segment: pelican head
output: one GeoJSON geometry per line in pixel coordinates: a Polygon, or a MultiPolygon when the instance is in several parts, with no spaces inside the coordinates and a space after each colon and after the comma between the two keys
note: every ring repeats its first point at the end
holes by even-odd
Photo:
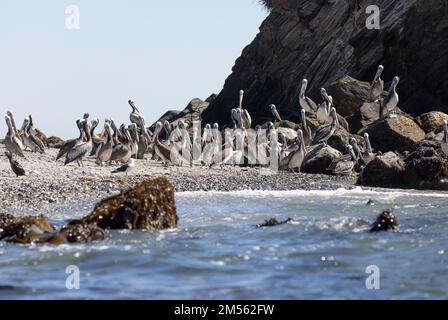
{"type": "Polygon", "coordinates": [[[300,128],[298,131],[297,129],[297,133],[299,141],[303,146],[305,146],[304,143],[304,139],[303,132],[300,128]]]}
{"type": "Polygon", "coordinates": [[[335,108],[333,108],[335,107],[331,108],[330,114],[333,118],[333,119],[337,120],[337,113],[335,108]]]}
{"type": "Polygon", "coordinates": [[[282,120],[279,114],[275,105],[273,104],[272,103],[269,107],[271,111],[271,112],[278,121],[282,121],[282,120]]]}
{"type": "Polygon", "coordinates": [[[214,123],[213,125],[213,129],[215,130],[219,130],[219,126],[218,123],[214,123]]]}
{"type": "Polygon", "coordinates": [[[346,147],[349,154],[354,162],[356,162],[357,161],[357,157],[354,151],[354,149],[351,145],[347,145],[346,147]]]}
{"type": "Polygon", "coordinates": [[[87,120],[90,116],[90,114],[88,113],[84,113],[83,118],[83,119],[87,120]]]}
{"type": "Polygon", "coordinates": [[[271,122],[269,122],[268,125],[268,129],[270,130],[274,130],[275,128],[274,124],[271,122]]]}
{"type": "Polygon", "coordinates": [[[383,65],[379,65],[378,70],[377,68],[377,72],[374,79],[375,82],[379,80],[384,70],[384,66],[383,65]]]}
{"type": "Polygon", "coordinates": [[[364,133],[364,139],[368,153],[373,153],[373,152],[370,141],[369,135],[366,131],[366,133],[364,133]]]}
{"type": "Polygon", "coordinates": [[[205,128],[206,130],[210,130],[211,129],[211,125],[210,124],[206,124],[205,128]]]}
{"type": "Polygon", "coordinates": [[[302,126],[305,127],[306,127],[307,123],[306,125],[306,111],[303,109],[301,109],[301,118],[302,126]]]}
{"type": "Polygon", "coordinates": [[[398,84],[399,84],[400,80],[400,79],[398,76],[394,77],[389,91],[390,92],[395,91],[398,84]]]}
{"type": "Polygon", "coordinates": [[[28,118],[24,118],[21,129],[21,131],[26,131],[26,129],[28,126],[30,122],[28,118]]]}
{"type": "Polygon", "coordinates": [[[161,129],[162,131],[163,126],[162,122],[158,121],[156,124],[155,128],[155,132],[153,133],[157,134],[160,133],[161,129]]]}
{"type": "Polygon", "coordinates": [[[244,93],[245,93],[244,90],[240,90],[239,95],[239,109],[240,109],[244,108],[241,106],[243,105],[244,93]]]}
{"type": "Polygon", "coordinates": [[[307,79],[303,79],[302,82],[301,90],[300,93],[302,97],[305,93],[308,85],[308,81],[307,79]]]}

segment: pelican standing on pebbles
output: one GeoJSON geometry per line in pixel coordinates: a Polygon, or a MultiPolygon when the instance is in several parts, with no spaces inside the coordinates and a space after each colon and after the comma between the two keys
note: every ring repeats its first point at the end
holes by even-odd
{"type": "Polygon", "coordinates": [[[124,126],[121,126],[122,130],[123,142],[120,143],[114,146],[113,145],[112,153],[110,159],[110,161],[115,161],[120,162],[124,164],[128,162],[132,155],[131,146],[132,140],[128,129],[124,126]]]}
{"type": "Polygon", "coordinates": [[[171,148],[164,144],[160,142],[159,137],[159,135],[163,127],[163,125],[161,122],[157,122],[154,134],[154,151],[157,156],[162,160],[160,161],[164,161],[167,166],[168,162],[172,162],[171,157],[171,148]]]}
{"type": "Polygon", "coordinates": [[[86,140],[78,143],[67,153],[66,158],[64,165],[67,165],[72,162],[77,161],[79,165],[84,166],[83,162],[83,158],[91,151],[92,147],[91,130],[90,123],[87,121],[83,123],[86,140]]]}
{"type": "Polygon", "coordinates": [[[12,170],[16,175],[17,177],[21,176],[25,176],[25,171],[21,165],[15,160],[14,161],[12,153],[8,152],[6,152],[5,155],[6,155],[8,159],[12,170]]]}
{"type": "Polygon", "coordinates": [[[42,141],[31,132],[29,126],[30,122],[28,118],[25,118],[21,129],[22,133],[22,139],[25,147],[30,149],[32,153],[33,152],[36,152],[45,153],[45,146],[42,141]]]}
{"type": "Polygon", "coordinates": [[[383,94],[384,90],[384,82],[381,78],[381,76],[384,70],[384,66],[380,65],[377,70],[377,72],[373,81],[371,84],[371,90],[370,94],[371,96],[371,100],[374,101],[377,99],[383,94]]]}
{"type": "Polygon", "coordinates": [[[338,121],[336,110],[335,108],[332,108],[330,112],[330,116],[332,117],[332,121],[331,124],[318,127],[314,135],[313,143],[312,144],[314,145],[322,143],[327,144],[327,142],[334,134],[339,124],[338,121]]]}
{"type": "Polygon", "coordinates": [[[109,122],[106,122],[104,127],[105,139],[98,147],[96,154],[96,163],[101,166],[106,162],[109,161],[112,154],[113,143],[112,140],[112,130],[110,125],[109,122]]]}
{"type": "Polygon", "coordinates": [[[63,157],[70,150],[76,145],[81,142],[83,141],[84,133],[83,129],[83,125],[85,121],[84,119],[78,119],[76,122],[77,126],[79,130],[79,136],[77,139],[73,139],[65,141],[60,148],[58,154],[56,158],[56,161],[63,157]]]}
{"type": "Polygon", "coordinates": [[[13,126],[11,118],[8,116],[6,116],[5,119],[8,129],[8,131],[5,137],[4,142],[6,148],[11,154],[15,154],[21,157],[24,157],[23,151],[24,147],[22,142],[20,138],[16,135],[16,131],[13,126]]]}
{"type": "Polygon", "coordinates": [[[308,81],[307,79],[303,79],[299,97],[299,101],[300,105],[307,113],[312,114],[316,113],[318,109],[317,105],[313,100],[306,96],[306,92],[308,85],[308,81]]]}
{"type": "Polygon", "coordinates": [[[383,107],[381,108],[381,112],[380,117],[388,116],[393,117],[395,116],[394,112],[399,102],[399,96],[396,90],[397,86],[400,82],[400,78],[398,77],[394,77],[390,88],[388,94],[383,103],[383,107]]]}

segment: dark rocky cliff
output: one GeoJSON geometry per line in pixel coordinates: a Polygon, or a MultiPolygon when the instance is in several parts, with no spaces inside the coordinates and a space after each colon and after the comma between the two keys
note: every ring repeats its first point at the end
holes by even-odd
{"type": "Polygon", "coordinates": [[[260,32],[252,43],[244,49],[241,57],[237,60],[232,73],[226,81],[222,91],[202,115],[203,122],[217,122],[222,124],[230,122],[230,109],[237,106],[238,92],[241,88],[246,91],[245,106],[253,116],[255,124],[265,121],[270,115],[267,106],[272,103],[277,105],[282,117],[298,122],[299,109],[298,102],[298,94],[301,81],[305,76],[310,82],[309,95],[318,101],[318,90],[322,87],[327,87],[333,82],[347,74],[361,80],[371,81],[379,64],[383,64],[386,68],[382,78],[389,82],[396,74],[403,79],[398,88],[401,97],[400,108],[414,116],[419,115],[430,110],[448,111],[448,0],[273,0],[267,2],[273,5],[272,11],[260,28],[260,32]],[[377,5],[381,11],[381,30],[369,30],[365,27],[366,19],[369,15],[365,13],[367,5],[377,5]]]}

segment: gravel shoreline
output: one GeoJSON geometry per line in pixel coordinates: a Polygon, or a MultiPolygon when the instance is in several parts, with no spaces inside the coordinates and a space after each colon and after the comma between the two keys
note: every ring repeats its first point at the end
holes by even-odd
{"type": "Polygon", "coordinates": [[[15,177],[4,154],[4,146],[0,145],[0,212],[32,212],[53,211],[58,207],[81,202],[96,201],[130,187],[143,180],[163,176],[167,177],[174,185],[177,192],[188,191],[227,191],[250,190],[331,190],[355,187],[356,177],[341,177],[322,175],[311,175],[286,172],[280,172],[273,174],[266,169],[229,166],[212,168],[197,166],[191,167],[177,167],[171,166],[165,167],[159,162],[147,160],[137,160],[135,168],[127,177],[123,174],[110,174],[117,166],[98,167],[92,158],[86,159],[84,168],[80,168],[75,164],[71,164],[65,167],[62,161],[54,162],[58,149],[49,149],[45,155],[26,152],[26,159],[16,158],[28,173],[26,177],[15,177]]]}

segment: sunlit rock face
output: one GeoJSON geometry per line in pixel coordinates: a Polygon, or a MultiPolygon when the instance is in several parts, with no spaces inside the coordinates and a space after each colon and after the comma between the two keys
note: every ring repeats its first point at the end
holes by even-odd
{"type": "Polygon", "coordinates": [[[302,78],[309,79],[309,95],[317,101],[320,87],[326,87],[346,75],[368,82],[372,81],[379,63],[385,66],[383,77],[387,88],[394,76],[398,75],[401,79],[398,89],[401,99],[399,108],[415,117],[429,111],[448,111],[448,58],[448,8],[443,0],[273,0],[266,3],[273,8],[260,28],[260,32],[252,43],[243,50],[226,82],[222,91],[203,114],[203,120],[207,122],[230,123],[230,110],[238,105],[238,91],[243,88],[246,92],[244,104],[255,120],[269,116],[268,104],[275,103],[283,118],[297,122],[299,117],[298,94],[302,78]],[[371,15],[365,13],[368,5],[376,5],[380,10],[380,30],[370,30],[366,28],[366,19],[371,15]]]}

